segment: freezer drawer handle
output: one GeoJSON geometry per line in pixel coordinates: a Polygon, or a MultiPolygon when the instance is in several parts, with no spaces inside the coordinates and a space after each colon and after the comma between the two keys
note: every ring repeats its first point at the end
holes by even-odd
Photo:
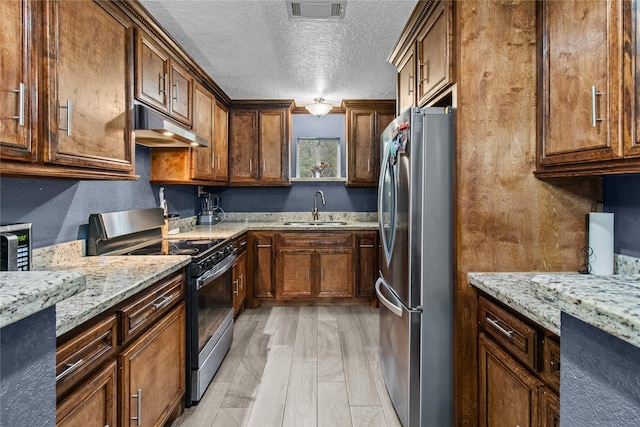
{"type": "Polygon", "coordinates": [[[389,309],[392,313],[402,318],[402,307],[397,306],[387,299],[382,293],[380,287],[383,283],[386,285],[382,277],[379,277],[376,282],[375,285],[376,292],[379,298],[383,305],[389,309]]]}
{"type": "Polygon", "coordinates": [[[486,321],[488,322],[503,334],[512,339],[514,332],[513,330],[509,330],[509,331],[505,329],[499,325],[498,321],[492,319],[487,316],[486,321]]]}

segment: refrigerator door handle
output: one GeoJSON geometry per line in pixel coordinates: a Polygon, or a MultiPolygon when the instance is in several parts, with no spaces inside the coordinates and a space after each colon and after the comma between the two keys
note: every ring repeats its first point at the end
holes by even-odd
{"type": "MultiPolygon", "coordinates": [[[[388,288],[388,286],[382,277],[379,277],[375,283],[375,287],[376,293],[381,303],[394,314],[398,316],[398,317],[402,317],[403,310],[402,309],[402,305],[400,304],[399,305],[395,304],[384,296],[380,288],[383,285],[388,288]]],[[[397,303],[400,303],[398,300],[397,303]]]]}

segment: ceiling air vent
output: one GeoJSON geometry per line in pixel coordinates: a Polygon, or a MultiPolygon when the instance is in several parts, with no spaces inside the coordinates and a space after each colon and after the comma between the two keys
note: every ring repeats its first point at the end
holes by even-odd
{"type": "Polygon", "coordinates": [[[300,18],[305,19],[341,19],[345,17],[346,4],[346,0],[340,1],[305,0],[295,1],[287,0],[286,2],[289,19],[296,19],[300,18]]]}

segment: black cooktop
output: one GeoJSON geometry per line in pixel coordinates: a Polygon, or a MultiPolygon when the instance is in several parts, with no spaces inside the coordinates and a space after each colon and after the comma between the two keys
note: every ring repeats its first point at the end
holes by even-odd
{"type": "Polygon", "coordinates": [[[200,239],[198,240],[161,240],[163,241],[127,253],[126,255],[190,255],[194,257],[201,257],[224,241],[224,239],[200,239]]]}

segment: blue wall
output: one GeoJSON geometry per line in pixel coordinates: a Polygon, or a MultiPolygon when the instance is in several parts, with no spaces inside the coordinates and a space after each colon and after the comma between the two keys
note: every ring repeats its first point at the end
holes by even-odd
{"type": "MultiPolygon", "coordinates": [[[[25,178],[0,178],[0,223],[32,222],[34,248],[85,238],[85,225],[90,214],[96,213],[153,207],[158,205],[158,185],[151,185],[149,181],[150,159],[150,148],[136,145],[136,172],[141,177],[136,181],[89,181],[25,178]]],[[[313,196],[316,190],[321,190],[325,193],[327,205],[319,207],[319,211],[362,212],[372,212],[376,210],[377,198],[377,188],[346,188],[344,182],[296,182],[290,187],[248,188],[237,188],[223,187],[210,189],[221,196],[221,205],[227,212],[282,212],[311,211],[313,207],[313,196]]],[[[295,114],[292,123],[292,138],[307,136],[332,137],[339,136],[344,143],[344,115],[331,114],[321,117],[295,114]]],[[[182,217],[198,215],[200,207],[196,186],[166,185],[165,192],[169,213],[179,213],[182,217]]]]}
{"type": "Polygon", "coordinates": [[[0,425],[8,427],[21,426],[32,426],[53,427],[55,423],[55,411],[56,407],[55,396],[56,333],[55,328],[55,308],[53,306],[0,329],[0,425]]]}
{"type": "MultiPolygon", "coordinates": [[[[289,187],[277,187],[261,188],[249,187],[209,188],[208,190],[214,192],[220,196],[220,202],[223,209],[229,212],[300,212],[311,211],[313,207],[313,198],[316,190],[321,190],[325,193],[326,205],[319,207],[319,211],[350,212],[373,212],[377,210],[377,187],[346,187],[344,182],[318,181],[296,181],[289,187]]],[[[329,114],[325,116],[317,117],[306,114],[294,114],[292,118],[292,147],[295,147],[295,141],[300,137],[340,137],[343,149],[345,138],[345,116],[341,114],[329,114]]],[[[291,163],[295,165],[296,157],[292,155],[291,163]]],[[[342,164],[346,168],[346,162],[343,157],[342,164]]]]}
{"type": "Polygon", "coordinates": [[[615,213],[614,220],[614,252],[625,255],[636,257],[640,257],[640,174],[633,174],[631,175],[609,176],[604,177],[603,184],[603,193],[604,211],[615,213]]]}
{"type": "MultiPolygon", "coordinates": [[[[150,162],[150,148],[136,145],[136,172],[141,177],[136,181],[86,181],[26,178],[1,178],[0,183],[0,222],[32,222],[33,247],[36,248],[83,238],[84,228],[90,214],[158,206],[158,191],[160,186],[149,184],[150,162]]],[[[193,216],[199,211],[196,186],[165,186],[165,195],[170,213],[178,213],[182,216],[193,216]]]]}
{"type": "Polygon", "coordinates": [[[561,322],[561,363],[560,406],[562,426],[640,426],[640,349],[591,325],[585,323],[563,312],[561,322]]]}

